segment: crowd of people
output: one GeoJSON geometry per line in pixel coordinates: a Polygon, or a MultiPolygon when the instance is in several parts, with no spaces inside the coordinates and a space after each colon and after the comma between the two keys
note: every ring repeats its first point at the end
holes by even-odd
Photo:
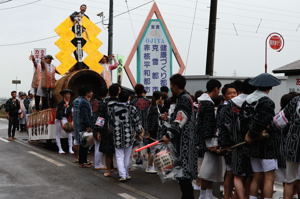
{"type": "Polygon", "coordinates": [[[7,117],[9,122],[8,129],[8,139],[11,141],[15,140],[15,131],[18,130],[21,132],[26,132],[27,130],[26,124],[27,120],[27,114],[30,114],[32,111],[31,107],[33,100],[34,97],[30,90],[27,95],[25,92],[19,92],[17,95],[17,91],[12,91],[11,94],[11,98],[4,104],[5,112],[7,113],[7,117]]]}
{"type": "MultiPolygon", "coordinates": [[[[300,95],[296,93],[289,93],[282,96],[281,103],[281,111],[276,114],[274,102],[267,96],[273,87],[279,85],[280,81],[272,75],[265,73],[251,79],[236,81],[222,86],[221,82],[215,79],[210,79],[206,85],[206,91],[197,91],[193,96],[185,90],[186,81],[184,76],[175,73],[170,79],[170,87],[161,87],[160,91],[155,91],[151,97],[146,97],[147,93],[143,85],[138,83],[135,87],[135,96],[125,90],[118,84],[112,84],[108,89],[104,89],[100,92],[100,96],[94,97],[93,91],[89,88],[84,87],[79,90],[79,96],[72,101],[73,91],[68,89],[62,90],[63,100],[57,105],[56,120],[56,143],[60,154],[64,153],[60,141],[62,129],[68,134],[69,153],[74,154],[76,160],[81,168],[93,168],[97,170],[105,170],[104,176],[109,177],[113,176],[114,168],[114,160],[117,167],[120,182],[125,182],[131,179],[129,172],[133,159],[133,148],[141,143],[146,145],[159,140],[163,144],[172,145],[172,155],[174,156],[173,169],[177,171],[174,177],[178,183],[184,199],[194,198],[194,190],[200,190],[199,199],[210,199],[215,198],[212,190],[214,184],[223,185],[225,199],[241,198],[240,199],[272,198],[275,180],[284,184],[284,198],[289,199],[295,194],[300,195],[300,151],[299,116],[300,95]],[[94,165],[87,159],[89,148],[94,144],[94,165]]],[[[16,98],[16,93],[12,91],[12,97],[7,103],[6,109],[9,114],[9,137],[14,138],[14,130],[15,118],[20,116],[20,103],[16,98]]],[[[156,152],[153,148],[147,148],[147,173],[156,173],[157,169],[154,163],[156,152]]],[[[134,164],[139,164],[138,159],[134,159],[134,164]]]]}
{"type": "MultiPolygon", "coordinates": [[[[61,139],[63,131],[68,134],[68,152],[73,155],[80,168],[93,168],[97,170],[104,170],[104,177],[114,177],[114,164],[117,168],[120,182],[125,182],[131,179],[129,169],[132,164],[142,164],[143,159],[147,162],[145,172],[153,174],[159,172],[154,160],[157,154],[155,147],[147,148],[146,156],[135,155],[139,158],[133,158],[134,148],[160,141],[160,144],[171,145],[173,163],[174,177],[179,185],[183,199],[193,199],[195,190],[200,191],[199,199],[214,199],[213,186],[222,184],[224,188],[224,199],[255,199],[259,198],[269,199],[273,197],[275,181],[282,183],[284,187],[284,199],[292,199],[296,193],[300,197],[300,93],[289,93],[282,96],[280,106],[280,111],[275,114],[275,104],[268,95],[272,88],[280,84],[278,79],[267,73],[261,74],[254,78],[222,85],[220,81],[211,78],[206,85],[206,91],[199,90],[193,95],[185,90],[186,80],[184,76],[175,73],[170,79],[170,88],[164,86],[148,97],[143,84],[137,84],[134,89],[134,95],[125,90],[118,84],[111,84],[111,71],[117,68],[118,62],[113,55],[103,57],[99,62],[104,68],[102,75],[109,87],[104,89],[95,98],[94,91],[87,87],[79,88],[79,96],[74,99],[74,91],[67,89],[61,91],[62,101],[55,105],[53,99],[53,90],[55,86],[55,67],[52,63],[53,57],[49,54],[37,61],[32,54],[31,59],[35,68],[32,83],[32,90],[27,93],[21,92],[17,95],[16,91],[11,91],[11,98],[5,103],[5,108],[9,122],[8,127],[8,140],[14,141],[16,129],[26,132],[26,115],[32,112],[32,107],[37,111],[49,108],[56,108],[55,124],[56,128],[56,143],[59,154],[67,153],[63,150],[61,139]],[[88,152],[94,145],[94,162],[88,161],[88,152]]],[[[75,12],[70,16],[73,21],[77,21],[76,17],[88,16],[85,13],[87,6],[82,4],[79,12],[75,12]]],[[[88,67],[81,61],[68,72],[88,67]]],[[[85,43],[82,38],[76,38],[72,44],[76,45],[85,43]]],[[[78,62],[79,54],[75,50],[74,55],[78,62]]]]}
{"type": "MultiPolygon", "coordinates": [[[[194,189],[200,190],[200,199],[213,198],[213,184],[223,183],[224,189],[224,198],[245,198],[256,199],[259,194],[264,198],[272,198],[274,181],[284,182],[284,198],[292,198],[294,194],[299,193],[300,187],[299,141],[298,120],[298,106],[300,98],[297,93],[290,93],[283,96],[281,102],[281,112],[276,115],[274,102],[267,95],[273,87],[280,84],[279,80],[268,74],[262,74],[251,80],[238,81],[222,86],[218,80],[210,79],[206,86],[206,92],[198,91],[193,96],[185,90],[186,79],[177,73],[170,78],[172,96],[169,97],[169,88],[163,86],[160,91],[155,91],[149,100],[146,96],[146,92],[143,85],[139,84],[135,85],[135,96],[131,95],[116,84],[111,85],[107,91],[103,91],[101,96],[97,99],[93,99],[93,93],[89,88],[82,89],[80,96],[71,103],[69,100],[65,99],[60,106],[64,111],[57,111],[67,115],[57,117],[57,121],[72,116],[74,123],[74,153],[78,154],[80,167],[85,168],[93,167],[87,160],[88,147],[82,145],[83,132],[93,132],[95,149],[94,169],[106,169],[104,176],[113,176],[113,157],[115,156],[120,181],[125,182],[131,178],[128,172],[131,163],[133,147],[138,143],[148,144],[158,140],[174,145],[174,168],[179,171],[175,176],[180,186],[182,193],[182,198],[194,198],[194,189]],[[73,112],[67,110],[72,106],[73,112]]],[[[148,148],[146,173],[157,173],[153,161],[156,151],[148,148]]],[[[72,93],[72,91],[63,91],[64,95],[72,93]]]]}

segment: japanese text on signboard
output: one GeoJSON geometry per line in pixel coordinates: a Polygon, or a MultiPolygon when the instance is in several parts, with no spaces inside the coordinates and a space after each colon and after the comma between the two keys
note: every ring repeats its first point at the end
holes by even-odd
{"type": "Polygon", "coordinates": [[[153,92],[159,90],[161,86],[168,86],[170,77],[172,72],[172,50],[171,45],[167,36],[165,33],[163,25],[159,19],[151,19],[142,39],[138,47],[138,71],[137,69],[138,82],[144,85],[148,95],[152,95],[153,92]]]}
{"type": "Polygon", "coordinates": [[[34,52],[34,56],[37,62],[40,62],[41,58],[45,56],[46,54],[46,48],[36,48],[32,51],[34,52]]]}

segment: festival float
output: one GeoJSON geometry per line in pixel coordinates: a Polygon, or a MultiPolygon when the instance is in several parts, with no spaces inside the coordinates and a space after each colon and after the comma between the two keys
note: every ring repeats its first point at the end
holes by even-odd
{"type": "MultiPolygon", "coordinates": [[[[99,96],[103,89],[107,87],[106,82],[102,76],[102,72],[104,71],[104,67],[99,63],[103,56],[103,54],[99,52],[98,48],[103,44],[97,37],[101,30],[90,20],[85,16],[79,13],[73,19],[69,16],[54,30],[60,37],[54,44],[61,50],[56,54],[56,58],[60,61],[60,65],[56,67],[56,71],[62,76],[58,81],[57,79],[53,92],[54,104],[56,104],[63,99],[59,94],[62,89],[71,89],[74,93],[73,98],[77,97],[79,88],[83,86],[93,88],[95,97],[99,96]]],[[[27,126],[29,137],[29,141],[38,140],[48,140],[55,139],[55,123],[56,109],[54,108],[34,112],[28,115],[27,126]]],[[[62,138],[67,138],[67,134],[64,130],[62,133],[62,138]]]]}

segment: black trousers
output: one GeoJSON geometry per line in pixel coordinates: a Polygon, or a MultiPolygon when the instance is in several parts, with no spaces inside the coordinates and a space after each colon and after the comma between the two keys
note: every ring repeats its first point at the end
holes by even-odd
{"type": "Polygon", "coordinates": [[[180,188],[182,193],[182,197],[180,198],[185,199],[194,199],[194,192],[192,184],[192,180],[188,179],[180,179],[179,182],[180,188]]]}
{"type": "Polygon", "coordinates": [[[79,147],[79,164],[83,164],[87,163],[88,148],[84,147],[81,145],[79,147]]]}
{"type": "Polygon", "coordinates": [[[42,110],[49,108],[49,102],[47,97],[45,97],[35,96],[35,107],[37,111],[42,110]],[[40,107],[40,101],[42,98],[42,107],[40,107]]]}
{"type": "Polygon", "coordinates": [[[14,118],[15,117],[11,117],[9,118],[8,129],[8,137],[13,137],[14,139],[15,135],[15,132],[18,125],[18,117],[14,118]]]}
{"type": "Polygon", "coordinates": [[[46,109],[50,108],[54,108],[54,107],[53,90],[51,89],[45,89],[44,91],[46,95],[47,96],[42,97],[38,96],[35,96],[35,106],[37,111],[46,109]],[[40,100],[42,100],[42,107],[40,107],[40,100]]]}

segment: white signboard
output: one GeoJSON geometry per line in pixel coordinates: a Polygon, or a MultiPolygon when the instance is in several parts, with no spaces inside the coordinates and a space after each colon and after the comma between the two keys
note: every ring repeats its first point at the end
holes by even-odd
{"type": "Polygon", "coordinates": [[[287,82],[287,86],[288,90],[285,92],[300,92],[300,76],[288,76],[287,82]]]}
{"type": "Polygon", "coordinates": [[[34,56],[37,61],[40,61],[42,57],[44,57],[46,54],[46,48],[34,48],[33,53],[34,56]]]}
{"type": "Polygon", "coordinates": [[[172,74],[172,47],[170,41],[162,24],[160,19],[151,19],[138,46],[137,57],[137,83],[143,84],[148,95],[152,95],[153,91],[159,91],[161,86],[169,86],[169,79],[172,74]]]}
{"type": "MultiPolygon", "coordinates": [[[[48,109],[36,112],[27,115],[27,127],[28,131],[29,141],[34,140],[42,140],[55,139],[56,132],[55,119],[56,113],[56,109],[48,109]]],[[[67,133],[63,130],[62,131],[61,138],[66,138],[68,137],[67,133]]]]}

